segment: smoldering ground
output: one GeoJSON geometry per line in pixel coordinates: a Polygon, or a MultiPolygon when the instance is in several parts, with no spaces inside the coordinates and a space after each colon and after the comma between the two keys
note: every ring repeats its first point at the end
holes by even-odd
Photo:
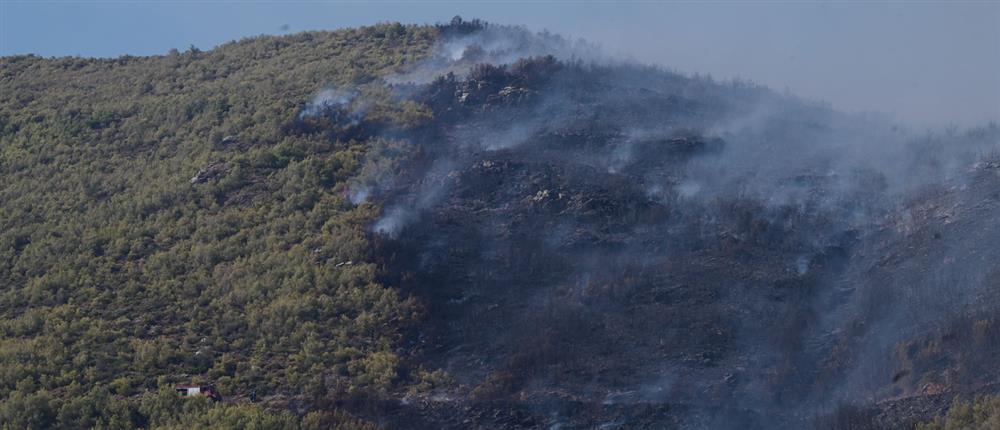
{"type": "Polygon", "coordinates": [[[408,131],[386,130],[383,137],[408,142],[416,157],[393,169],[376,169],[356,187],[357,203],[370,198],[384,209],[371,231],[380,242],[385,278],[427,305],[426,324],[411,337],[414,358],[447,371],[456,381],[451,397],[469,402],[516,401],[527,415],[549,424],[630,426],[651,419],[681,427],[801,427],[805,419],[845,403],[866,406],[885,399],[921,394],[894,381],[900,365],[892,360],[894,347],[965,317],[970,304],[980,303],[976,312],[992,311],[997,264],[983,259],[1000,235],[993,222],[1000,209],[988,190],[998,181],[981,159],[997,146],[1000,130],[994,125],[966,132],[914,134],[874,118],[851,115],[744,82],[719,83],[646,66],[583,57],[565,40],[520,29],[455,22],[443,28],[439,54],[416,69],[389,79],[398,97],[430,108],[434,119],[408,131]],[[681,405],[680,412],[662,413],[643,405],[681,405]],[[581,412],[579,404],[596,405],[597,412],[581,412]]]}

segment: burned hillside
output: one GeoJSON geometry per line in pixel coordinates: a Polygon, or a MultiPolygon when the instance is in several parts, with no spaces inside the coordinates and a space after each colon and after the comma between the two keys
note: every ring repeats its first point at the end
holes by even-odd
{"type": "MultiPolygon", "coordinates": [[[[719,85],[636,65],[604,65],[542,55],[504,64],[477,63],[461,75],[450,71],[425,84],[394,84],[396,97],[428,107],[434,119],[394,137],[410,143],[413,155],[397,172],[373,181],[371,198],[385,209],[370,230],[378,240],[385,281],[418,298],[427,308],[426,322],[407,339],[414,358],[453,377],[454,385],[432,398],[482,408],[520,408],[525,415],[505,423],[476,418],[477,425],[499,427],[649,423],[645,405],[674,405],[653,423],[714,428],[747,421],[762,428],[799,425],[842,404],[870,406],[881,400],[921,394],[899,384],[945,369],[939,366],[902,378],[892,351],[923,331],[948,324],[961,313],[949,311],[927,312],[928,303],[911,295],[935,293],[957,281],[988,295],[989,279],[951,278],[931,284],[910,265],[936,271],[948,251],[917,238],[901,229],[924,228],[941,219],[913,219],[914,214],[943,199],[990,198],[969,193],[996,180],[969,173],[978,151],[994,142],[996,128],[944,139],[914,138],[863,118],[855,118],[741,83],[719,85]],[[926,249],[895,265],[886,263],[895,247],[926,249]],[[581,421],[579,404],[603,410],[581,421]],[[906,148],[922,148],[921,154],[900,157],[906,148]]],[[[429,397],[416,407],[428,426],[443,425],[429,397]]],[[[996,232],[963,230],[981,239],[996,232]]],[[[979,216],[968,223],[989,223],[979,216]]]]}
{"type": "Polygon", "coordinates": [[[946,413],[961,418],[971,407],[949,408],[951,399],[1000,393],[997,242],[1000,237],[1000,126],[915,133],[875,115],[846,113],[742,80],[719,81],[616,58],[589,44],[548,33],[457,18],[447,25],[396,24],[251,38],[213,48],[115,59],[0,57],[0,111],[0,428],[240,428],[449,428],[908,429],[946,413]],[[180,396],[195,386],[214,396],[180,396]]]}

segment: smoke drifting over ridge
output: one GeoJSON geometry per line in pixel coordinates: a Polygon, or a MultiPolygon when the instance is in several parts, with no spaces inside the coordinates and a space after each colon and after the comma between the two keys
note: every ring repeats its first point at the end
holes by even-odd
{"type": "MultiPolygon", "coordinates": [[[[873,118],[846,114],[747,83],[692,78],[649,66],[609,61],[571,41],[522,29],[456,21],[443,27],[439,53],[412,71],[385,79],[397,98],[429,107],[435,117],[426,124],[405,130],[367,124],[345,89],[322,95],[302,113],[323,116],[346,128],[367,126],[382,137],[406,141],[416,155],[398,170],[378,168],[350,194],[356,204],[371,198],[385,208],[371,232],[385,241],[389,278],[427,303],[430,315],[418,355],[456,378],[455,396],[478,400],[521,399],[553,425],[591,423],[565,407],[567,400],[605,405],[668,404],[689,405],[679,426],[695,428],[798,427],[803,419],[844,403],[861,404],[920,393],[917,378],[895,378],[908,364],[893,362],[895,347],[964,319],[971,304],[988,313],[1000,269],[985,259],[999,235],[1000,204],[991,192],[999,178],[987,154],[998,150],[998,126],[917,136],[873,118]]],[[[636,416],[626,414],[604,423],[625,426],[636,416]]],[[[933,380],[938,369],[926,368],[923,376],[933,380]]]]}
{"type": "Polygon", "coordinates": [[[441,26],[442,37],[431,56],[416,68],[397,75],[390,76],[384,79],[391,84],[426,84],[449,72],[463,77],[477,64],[485,63],[496,65],[512,64],[520,59],[550,55],[563,60],[611,61],[611,57],[604,55],[598,47],[581,39],[570,40],[558,35],[547,33],[533,33],[522,27],[516,27],[489,25],[477,20],[468,22],[457,19],[447,26],[441,26]]]}

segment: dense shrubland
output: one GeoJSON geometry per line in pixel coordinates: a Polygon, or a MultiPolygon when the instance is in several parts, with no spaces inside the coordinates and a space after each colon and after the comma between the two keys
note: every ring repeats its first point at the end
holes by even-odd
{"type": "MultiPolygon", "coordinates": [[[[385,24],[361,29],[245,39],[204,52],[196,49],[159,56],[109,59],[16,57],[0,58],[0,392],[2,420],[8,427],[197,427],[208,422],[256,423],[257,428],[296,427],[300,418],[251,406],[184,405],[157,393],[179,383],[214,383],[228,398],[241,398],[254,389],[263,400],[277,402],[377,396],[419,380],[397,352],[399,338],[420,312],[419,307],[390,286],[378,284],[364,231],[379,209],[370,204],[352,205],[347,198],[347,180],[386,161],[366,156],[370,149],[395,145],[331,138],[330,134],[291,131],[301,111],[317,91],[327,86],[362,85],[421,60],[437,37],[437,28],[385,24]],[[215,172],[199,182],[190,179],[212,165],[215,172]]],[[[426,116],[418,106],[385,104],[380,120],[405,125],[426,116]]],[[[319,415],[303,421],[305,428],[327,428],[319,415]]]]}
{"type": "Polygon", "coordinates": [[[134,398],[124,398],[111,394],[106,390],[96,388],[69,398],[65,396],[60,397],[44,391],[29,395],[14,391],[0,407],[0,428],[6,429],[49,428],[81,429],[85,428],[106,429],[139,428],[166,429],[203,428],[226,429],[361,429],[376,428],[369,424],[340,412],[315,411],[299,416],[287,411],[279,411],[252,404],[214,404],[206,398],[195,398],[185,399],[168,389],[134,398]]]}
{"type": "Polygon", "coordinates": [[[977,387],[993,379],[996,318],[937,315],[939,284],[893,281],[908,273],[962,273],[948,257],[976,254],[983,237],[998,237],[992,218],[996,164],[988,156],[970,170],[968,153],[1000,136],[997,126],[913,141],[894,128],[740,81],[722,83],[635,64],[593,62],[559,37],[456,19],[449,26],[407,27],[399,24],[243,40],[204,52],[194,48],[156,57],[105,59],[9,57],[0,61],[0,423],[10,428],[359,428],[373,423],[397,427],[578,425],[664,423],[683,415],[697,424],[702,405],[713,417],[707,428],[770,428],[841,400],[845,406],[826,419],[834,429],[880,426],[882,415],[853,401],[871,389],[879,399],[931,396],[948,387],[977,387]],[[226,402],[178,398],[174,385],[214,383],[226,402]],[[960,167],[967,182],[936,194],[930,185],[959,183],[950,175],[960,167]],[[948,256],[926,252],[943,239],[953,245],[948,256]],[[874,270],[862,252],[888,256],[874,270]],[[950,221],[963,216],[982,228],[975,230],[950,221]],[[971,344],[976,353],[952,353],[971,344]]]}
{"type": "Polygon", "coordinates": [[[918,425],[916,430],[983,430],[1000,428],[1000,398],[993,396],[987,396],[968,401],[956,400],[948,411],[946,415],[937,418],[932,421],[918,425]]]}

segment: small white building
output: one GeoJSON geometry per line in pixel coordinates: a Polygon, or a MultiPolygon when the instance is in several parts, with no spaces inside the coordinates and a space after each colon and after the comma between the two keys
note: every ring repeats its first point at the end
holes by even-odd
{"type": "Polygon", "coordinates": [[[182,396],[188,397],[195,396],[201,396],[208,397],[215,401],[221,400],[221,396],[213,386],[209,385],[188,385],[186,386],[178,386],[174,389],[182,396]]]}
{"type": "Polygon", "coordinates": [[[183,396],[198,396],[201,392],[201,386],[178,386],[175,390],[183,396]]]}

